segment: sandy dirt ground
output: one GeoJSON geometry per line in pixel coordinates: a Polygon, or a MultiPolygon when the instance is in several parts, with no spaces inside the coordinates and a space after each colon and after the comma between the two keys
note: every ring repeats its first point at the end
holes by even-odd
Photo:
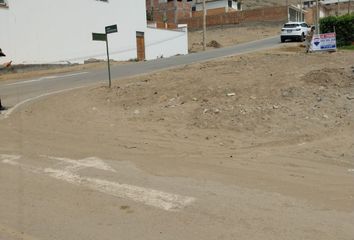
{"type": "MultiPolygon", "coordinates": [[[[211,27],[207,29],[207,49],[217,48],[231,46],[236,44],[248,42],[274,36],[280,34],[281,24],[271,23],[246,23],[248,24],[228,25],[219,27],[211,27]]],[[[203,33],[200,29],[196,31],[190,31],[188,36],[189,38],[189,52],[197,52],[202,51],[203,47],[203,33]]]]}
{"type": "MultiPolygon", "coordinates": [[[[94,239],[151,239],[285,239],[352,240],[354,236],[354,136],[354,61],[353,52],[306,54],[295,44],[284,44],[280,49],[259,53],[224,58],[115,82],[112,89],[100,86],[53,96],[26,106],[0,122],[0,149],[2,154],[19,154],[26,157],[28,164],[46,165],[45,156],[58,156],[76,159],[94,156],[107,160],[118,172],[105,177],[195,197],[195,202],[179,212],[165,212],[123,199],[108,197],[86,188],[63,183],[5,165],[0,166],[0,236],[10,235],[16,240],[15,231],[42,239],[94,239]]],[[[96,172],[86,172],[94,176],[101,176],[96,172]]]]}

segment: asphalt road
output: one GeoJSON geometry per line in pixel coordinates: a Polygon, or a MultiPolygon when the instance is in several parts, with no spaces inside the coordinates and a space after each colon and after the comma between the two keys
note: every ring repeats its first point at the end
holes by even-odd
{"type": "MultiPolygon", "coordinates": [[[[0,95],[2,99],[3,105],[9,108],[44,95],[48,95],[56,92],[90,85],[100,83],[107,82],[107,69],[95,69],[84,72],[80,72],[69,74],[64,74],[40,78],[17,81],[7,81],[0,83],[0,95]]],[[[113,66],[111,70],[112,75],[112,79],[117,80],[126,77],[143,74],[165,69],[209,60],[232,55],[243,54],[270,48],[277,46],[279,42],[279,36],[270,38],[218,49],[186,55],[177,56],[169,58],[129,64],[125,65],[113,66]]]]}

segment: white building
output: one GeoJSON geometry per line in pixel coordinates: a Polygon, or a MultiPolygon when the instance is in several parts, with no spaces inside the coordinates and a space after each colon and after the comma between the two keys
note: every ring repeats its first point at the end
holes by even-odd
{"type": "MultiPolygon", "coordinates": [[[[235,10],[242,10],[242,8],[241,1],[237,0],[206,0],[206,9],[208,10],[226,8],[224,9],[235,10]]],[[[195,2],[195,7],[196,11],[202,11],[203,9],[203,0],[194,0],[195,2]]]]}
{"type": "Polygon", "coordinates": [[[25,63],[47,63],[70,62],[82,62],[88,58],[106,59],[106,48],[104,42],[92,41],[92,32],[105,33],[105,26],[118,24],[118,33],[108,34],[111,58],[115,60],[123,60],[136,59],[138,50],[140,54],[144,54],[147,60],[162,57],[169,57],[175,55],[188,53],[188,47],[187,28],[183,27],[176,30],[164,30],[147,27],[145,0],[62,0],[58,1],[44,0],[0,0],[0,47],[8,57],[1,59],[5,62],[12,60],[14,64],[25,63]]]}

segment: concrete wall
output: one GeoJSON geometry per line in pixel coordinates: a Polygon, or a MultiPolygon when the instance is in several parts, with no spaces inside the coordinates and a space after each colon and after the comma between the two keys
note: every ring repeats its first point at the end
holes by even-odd
{"type": "MultiPolygon", "coordinates": [[[[15,63],[54,63],[67,61],[72,62],[82,62],[86,59],[91,58],[106,59],[105,42],[92,42],[92,32],[104,33],[104,27],[108,25],[117,24],[119,33],[109,34],[111,58],[117,60],[126,60],[136,58],[136,31],[146,32],[145,36],[150,42],[158,40],[149,36],[155,32],[147,30],[145,0],[111,0],[107,2],[94,0],[63,0],[59,1],[39,0],[8,0],[9,8],[0,8],[0,46],[8,57],[0,59],[3,62],[11,60],[15,63]]],[[[173,39],[170,50],[163,54],[168,56],[171,51],[182,53],[186,52],[173,39]]],[[[158,33],[163,40],[171,38],[171,34],[166,31],[166,35],[158,33]]],[[[147,54],[147,56],[152,56],[162,53],[158,52],[147,54]]]]}
{"type": "Polygon", "coordinates": [[[181,24],[179,30],[166,30],[150,28],[147,28],[147,32],[145,41],[146,53],[146,59],[154,59],[162,57],[169,57],[174,56],[180,54],[188,54],[188,34],[186,24],[181,29],[181,24]],[[176,47],[170,47],[174,45],[176,47]]]}
{"type": "MultiPolygon", "coordinates": [[[[211,9],[224,8],[228,9],[229,8],[228,4],[228,0],[220,0],[216,1],[206,2],[206,6],[207,10],[211,9]]],[[[232,7],[231,5],[230,9],[238,10],[242,10],[238,8],[237,2],[232,1],[232,7]]],[[[196,11],[203,11],[203,4],[201,3],[197,3],[196,6],[196,11]]]]}
{"type": "MultiPolygon", "coordinates": [[[[206,7],[207,11],[208,9],[212,9],[219,8],[228,7],[228,0],[220,0],[218,1],[206,2],[206,7]]],[[[197,5],[196,3],[196,11],[203,11],[203,5],[202,3],[198,3],[197,5]]]]}
{"type": "Polygon", "coordinates": [[[242,10],[242,3],[241,6],[238,6],[238,3],[233,1],[232,4],[232,9],[238,10],[242,10]]]}

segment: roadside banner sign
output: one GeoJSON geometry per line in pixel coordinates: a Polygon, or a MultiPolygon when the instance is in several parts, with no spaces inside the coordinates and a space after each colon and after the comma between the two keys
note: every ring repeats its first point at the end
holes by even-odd
{"type": "Polygon", "coordinates": [[[107,35],[103,33],[92,33],[92,40],[95,41],[106,41],[107,39],[107,35]]]}
{"type": "Polygon", "coordinates": [[[327,33],[323,34],[317,34],[313,37],[311,45],[312,45],[312,51],[336,51],[336,33],[327,33]]]}
{"type": "Polygon", "coordinates": [[[105,29],[106,34],[109,34],[118,32],[118,30],[117,25],[109,25],[111,26],[106,26],[105,29]]]}

